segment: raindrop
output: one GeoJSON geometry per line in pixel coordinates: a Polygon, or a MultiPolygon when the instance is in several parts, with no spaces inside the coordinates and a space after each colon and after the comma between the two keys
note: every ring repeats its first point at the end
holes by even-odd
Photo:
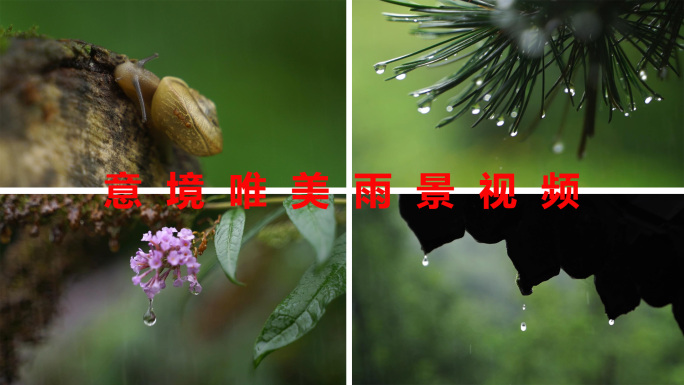
{"type": "Polygon", "coordinates": [[[648,96],[645,100],[645,104],[649,104],[653,99],[653,97],[652,96],[648,96]]]}
{"type": "Polygon", "coordinates": [[[428,256],[426,255],[424,255],[424,257],[422,261],[422,265],[424,266],[428,266],[429,264],[428,256]]]}
{"type": "Polygon", "coordinates": [[[522,308],[523,311],[526,310],[526,305],[524,304],[523,303],[522,308]]]}
{"type": "Polygon", "coordinates": [[[474,115],[476,115],[480,113],[481,111],[480,107],[477,104],[472,107],[471,112],[474,115]]]}
{"type": "Polygon", "coordinates": [[[402,73],[396,76],[397,81],[398,80],[402,80],[406,78],[406,73],[402,73]]]}
{"type": "Polygon", "coordinates": [[[489,94],[485,94],[483,98],[484,101],[489,102],[491,98],[491,95],[489,94]]]}
{"type": "Polygon", "coordinates": [[[382,74],[384,73],[386,68],[386,64],[382,63],[378,63],[374,65],[374,67],[376,74],[382,74]]]}
{"type": "Polygon", "coordinates": [[[613,326],[615,322],[615,320],[613,319],[609,319],[609,320],[608,322],[610,326],[613,326]]]}
{"type": "Polygon", "coordinates": [[[152,308],[152,299],[149,300],[149,305],[147,310],[143,317],[144,324],[147,326],[153,326],[156,322],[156,316],[152,308]]]}
{"type": "Polygon", "coordinates": [[[555,154],[561,154],[564,150],[564,144],[562,141],[558,141],[553,145],[552,149],[555,154]]]}
{"type": "Polygon", "coordinates": [[[503,117],[499,117],[498,121],[497,121],[496,125],[500,127],[504,125],[505,123],[504,119],[503,117]]]}
{"type": "Polygon", "coordinates": [[[427,114],[430,110],[431,108],[429,103],[418,108],[418,111],[422,114],[427,114]]]}
{"type": "Polygon", "coordinates": [[[647,79],[647,74],[644,68],[639,71],[639,75],[642,81],[646,81],[647,79]]]}
{"type": "Polygon", "coordinates": [[[522,322],[520,327],[521,329],[521,331],[526,331],[526,329],[527,327],[525,322],[522,322]]]}

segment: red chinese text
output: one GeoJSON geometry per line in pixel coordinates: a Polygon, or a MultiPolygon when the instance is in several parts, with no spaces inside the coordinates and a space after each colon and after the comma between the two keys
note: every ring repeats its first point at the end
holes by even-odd
{"type": "Polygon", "coordinates": [[[514,174],[508,173],[494,174],[493,182],[487,173],[483,173],[484,180],[480,180],[480,185],[485,186],[480,194],[480,198],[484,200],[484,209],[495,208],[502,204],[504,208],[514,208],[516,204],[517,200],[512,198],[514,195],[514,174]],[[490,197],[494,197],[498,199],[490,204],[490,197]]]}
{"type": "Polygon", "coordinates": [[[440,204],[449,208],[454,207],[449,201],[449,191],[453,191],[454,187],[450,185],[450,173],[421,173],[421,186],[417,187],[417,191],[431,190],[431,192],[422,192],[421,195],[422,202],[416,205],[418,208],[422,208],[426,206],[430,209],[434,209],[438,208],[440,204]]]}
{"type": "Polygon", "coordinates": [[[243,180],[242,175],[231,175],[231,206],[238,206],[242,205],[245,209],[252,207],[265,207],[266,203],[259,200],[266,197],[263,193],[266,187],[261,185],[261,183],[265,183],[266,179],[265,178],[261,178],[258,172],[247,172],[243,180]]]}
{"type": "Polygon", "coordinates": [[[141,184],[141,180],[134,178],[139,178],[139,174],[128,174],[124,172],[120,172],[117,174],[107,174],[106,177],[105,183],[108,187],[108,195],[105,203],[105,207],[109,207],[113,203],[114,208],[121,209],[130,209],[134,203],[137,207],[141,207],[137,192],[137,184],[141,184]]]}
{"type": "Polygon", "coordinates": [[[202,200],[202,186],[204,183],[201,179],[203,175],[190,172],[180,175],[180,181],[175,180],[175,172],[170,172],[170,180],[166,182],[170,189],[170,199],[166,201],[168,206],[176,204],[180,201],[177,208],[184,209],[189,203],[193,209],[200,209],[205,206],[202,200]],[[179,196],[176,196],[176,189],[179,185],[179,196]]]}
{"type": "Polygon", "coordinates": [[[379,208],[383,209],[389,207],[390,201],[390,185],[389,180],[383,181],[377,179],[390,179],[392,175],[388,173],[386,174],[355,174],[355,178],[360,179],[370,179],[366,181],[356,181],[356,203],[355,207],[358,209],[362,207],[362,204],[370,205],[370,208],[379,208]]]}
{"type": "Polygon", "coordinates": [[[298,209],[307,205],[310,203],[322,209],[326,209],[330,205],[326,202],[320,202],[323,200],[328,200],[329,196],[319,194],[327,194],[329,189],[325,188],[328,177],[326,176],[322,176],[320,172],[316,172],[314,175],[310,176],[303,172],[301,172],[299,176],[294,176],[292,181],[295,181],[295,188],[292,189],[293,196],[293,200],[303,200],[300,202],[292,205],[293,209],[298,209]]]}
{"type": "Polygon", "coordinates": [[[541,205],[546,209],[555,204],[560,198],[561,202],[557,207],[562,210],[568,204],[574,208],[577,209],[579,205],[576,201],[578,198],[578,181],[573,179],[579,179],[579,173],[561,173],[556,177],[555,172],[551,172],[550,175],[544,175],[543,180],[542,189],[548,190],[543,193],[542,200],[547,201],[541,205]],[[558,183],[560,179],[560,185],[558,183]]]}

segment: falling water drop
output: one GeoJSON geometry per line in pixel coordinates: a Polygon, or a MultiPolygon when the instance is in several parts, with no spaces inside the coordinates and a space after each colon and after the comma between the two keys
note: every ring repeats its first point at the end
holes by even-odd
{"type": "Polygon", "coordinates": [[[520,327],[521,329],[521,331],[526,331],[526,329],[527,327],[525,322],[522,322],[520,327]]]}
{"type": "Polygon", "coordinates": [[[424,255],[424,257],[422,261],[422,265],[424,266],[428,266],[429,264],[428,256],[426,255],[424,255]]]}
{"type": "Polygon", "coordinates": [[[615,322],[615,320],[613,319],[609,319],[609,320],[608,322],[610,326],[613,326],[615,322]]]}
{"type": "Polygon", "coordinates": [[[564,150],[564,144],[562,141],[558,141],[553,145],[552,149],[555,154],[561,154],[564,150]]]}
{"type": "Polygon", "coordinates": [[[523,303],[522,308],[523,311],[526,310],[526,305],[524,304],[523,303]]]}
{"type": "Polygon", "coordinates": [[[384,73],[386,68],[386,64],[382,63],[378,63],[374,65],[374,67],[376,74],[382,74],[384,73]]]}
{"type": "Polygon", "coordinates": [[[398,80],[402,80],[406,78],[406,73],[402,73],[396,76],[397,81],[398,80]]]}
{"type": "Polygon", "coordinates": [[[143,317],[144,324],[147,326],[153,326],[156,322],[156,316],[153,310],[152,305],[152,299],[149,299],[149,305],[147,310],[143,317]]]}

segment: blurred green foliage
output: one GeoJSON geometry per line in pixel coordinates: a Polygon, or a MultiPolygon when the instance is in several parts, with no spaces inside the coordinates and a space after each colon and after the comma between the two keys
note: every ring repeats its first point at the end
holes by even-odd
{"type": "Polygon", "coordinates": [[[680,383],[684,375],[684,342],[669,306],[657,310],[643,303],[634,311],[617,319],[613,327],[609,325],[591,278],[584,280],[573,280],[564,273],[536,287],[532,296],[522,297],[515,284],[515,270],[507,257],[504,242],[494,245],[479,244],[468,235],[436,250],[429,255],[430,266],[423,267],[419,243],[398,214],[397,196],[392,196],[394,206],[385,210],[362,209],[353,211],[353,265],[352,292],[353,384],[450,384],[471,383],[490,384],[513,383],[573,384],[584,383],[680,383]],[[521,322],[526,322],[527,330],[521,331],[521,322]]]}
{"type": "Polygon", "coordinates": [[[540,187],[543,175],[552,172],[579,172],[580,187],[665,187],[684,186],[684,89],[684,80],[671,72],[666,81],[660,81],[652,69],[649,73],[649,84],[665,98],[662,102],[638,103],[637,108],[628,118],[617,113],[609,125],[605,105],[597,111],[596,135],[589,140],[585,159],[579,161],[576,156],[585,111],[569,111],[567,120],[562,119],[566,95],[559,94],[532,135],[528,136],[535,112],[539,110],[539,98],[533,96],[528,111],[519,128],[519,135],[512,139],[507,132],[508,124],[498,128],[494,121],[485,122],[474,128],[469,127],[477,119],[473,116],[465,116],[440,129],[433,128],[446,115],[446,100],[460,91],[456,89],[432,103],[432,110],[426,115],[419,114],[415,99],[409,93],[430,85],[446,75],[453,73],[459,64],[417,70],[408,74],[405,80],[383,81],[393,75],[391,64],[382,76],[375,73],[372,64],[418,50],[436,42],[409,35],[413,23],[387,22],[381,12],[408,13],[406,8],[378,1],[354,0],[353,5],[352,109],[354,173],[392,173],[392,186],[407,187],[419,185],[421,172],[450,172],[453,185],[464,187],[478,186],[483,172],[498,172],[515,173],[517,187],[540,187]],[[552,150],[559,128],[563,124],[564,153],[556,155],[552,150]]]}
{"type": "Polygon", "coordinates": [[[344,0],[308,1],[2,1],[0,5],[0,26],[26,30],[35,25],[39,26],[38,32],[52,37],[83,40],[135,58],[144,58],[156,52],[161,56],[146,67],[159,76],[178,76],[216,103],[224,140],[223,154],[201,159],[206,186],[230,186],[230,175],[257,172],[267,179],[266,187],[294,186],[292,177],[303,171],[312,174],[317,171],[329,177],[328,186],[344,186],[345,174],[345,6],[344,0]]]}

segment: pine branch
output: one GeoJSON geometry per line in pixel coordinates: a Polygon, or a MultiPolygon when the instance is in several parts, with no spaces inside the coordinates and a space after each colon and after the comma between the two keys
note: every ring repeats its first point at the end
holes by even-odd
{"type": "Polygon", "coordinates": [[[676,0],[586,0],[543,1],[533,0],[442,0],[440,6],[430,6],[395,0],[382,0],[389,3],[410,8],[412,14],[385,14],[390,21],[416,23],[413,34],[444,39],[439,42],[417,51],[375,64],[376,73],[382,74],[390,63],[398,63],[389,79],[402,79],[410,72],[418,68],[464,62],[457,71],[430,86],[413,92],[421,113],[429,113],[432,102],[439,96],[462,84],[466,85],[465,90],[449,99],[446,111],[454,113],[438,122],[437,127],[445,126],[469,111],[478,117],[473,127],[486,119],[497,120],[497,126],[503,126],[508,118],[514,119],[508,129],[511,136],[517,135],[519,126],[528,109],[535,87],[541,86],[541,103],[539,111],[533,112],[542,120],[546,115],[545,108],[561,88],[567,95],[569,102],[578,110],[586,106],[583,130],[578,155],[581,159],[585,154],[587,138],[594,135],[597,104],[600,100],[608,107],[608,122],[616,110],[626,115],[635,110],[638,98],[647,103],[663,100],[647,83],[647,66],[653,67],[660,78],[665,78],[670,70],[679,76],[679,62],[675,50],[684,48],[679,31],[684,22],[684,2],[676,0]],[[625,50],[630,45],[642,55],[636,63],[630,62],[625,50]],[[579,80],[584,89],[579,92],[574,84],[579,80]],[[555,70],[558,74],[555,79],[549,78],[555,70]]]}

